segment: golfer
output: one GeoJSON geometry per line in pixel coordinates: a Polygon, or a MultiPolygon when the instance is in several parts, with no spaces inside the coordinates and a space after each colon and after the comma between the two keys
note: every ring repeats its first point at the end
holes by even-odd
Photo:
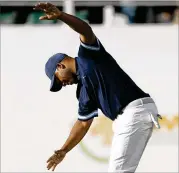
{"type": "MultiPolygon", "coordinates": [[[[135,172],[148,141],[151,136],[154,123],[158,129],[159,128],[157,107],[154,101],[149,94],[140,89],[130,77],[122,70],[113,57],[109,54],[91,28],[87,23],[74,16],[65,13],[61,11],[55,6],[49,3],[39,3],[33,8],[36,10],[40,10],[44,12],[44,16],[40,17],[40,20],[60,20],[66,24],[80,35],[80,45],[77,57],[72,57],[64,53],[57,53],[49,58],[45,66],[45,70],[46,74],[51,81],[50,91],[55,92],[60,91],[64,86],[68,85],[77,84],[77,98],[79,102],[78,118],[63,146],[56,150],[52,156],[47,161],[47,169],[54,171],[56,167],[65,157],[83,138],[92,124],[94,117],[98,117],[98,108],[103,112],[105,116],[113,121],[113,131],[114,133],[109,161],[108,172],[117,172],[122,173],[135,172]]],[[[58,40],[59,42],[63,42],[63,40],[58,40]]]]}

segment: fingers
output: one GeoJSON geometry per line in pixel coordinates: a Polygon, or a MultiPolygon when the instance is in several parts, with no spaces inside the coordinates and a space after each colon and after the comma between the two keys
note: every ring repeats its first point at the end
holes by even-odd
{"type": "Polygon", "coordinates": [[[47,163],[51,161],[52,160],[54,160],[56,156],[56,151],[54,151],[55,155],[54,153],[47,161],[47,163]]]}
{"type": "Polygon", "coordinates": [[[56,167],[56,166],[61,162],[57,160],[54,156],[54,155],[48,159],[47,164],[48,162],[47,168],[49,171],[52,167],[52,171],[54,171],[56,167]]]}
{"type": "Polygon", "coordinates": [[[53,162],[50,162],[47,167],[48,170],[52,169],[53,172],[58,164],[53,162]]]}
{"type": "Polygon", "coordinates": [[[47,165],[47,168],[48,170],[52,168],[52,166],[57,165],[52,161],[48,163],[50,164],[47,165]]]}
{"type": "Polygon", "coordinates": [[[47,163],[51,161],[54,157],[54,155],[52,155],[47,161],[47,163]]]}
{"type": "Polygon", "coordinates": [[[58,164],[54,164],[52,168],[52,171],[54,171],[57,165],[58,164]]]}
{"type": "Polygon", "coordinates": [[[42,10],[43,11],[49,9],[47,8],[54,6],[52,4],[48,3],[37,3],[39,4],[35,5],[36,6],[32,9],[37,10],[42,10]]]}
{"type": "Polygon", "coordinates": [[[48,170],[52,169],[52,171],[54,171],[57,165],[63,160],[64,156],[61,156],[60,150],[57,150],[53,152],[56,153],[52,155],[47,161],[47,168],[48,170]]]}
{"type": "Polygon", "coordinates": [[[39,3],[35,5],[33,9],[36,10],[42,10],[43,12],[44,8],[44,5],[41,3],[39,3]]]}
{"type": "Polygon", "coordinates": [[[38,19],[43,20],[47,20],[48,18],[47,14],[46,16],[42,16],[38,19]]]}

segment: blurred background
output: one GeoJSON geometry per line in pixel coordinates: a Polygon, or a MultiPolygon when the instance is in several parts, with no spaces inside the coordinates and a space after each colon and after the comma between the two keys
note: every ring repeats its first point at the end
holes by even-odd
{"type": "MultiPolygon", "coordinates": [[[[128,24],[160,24],[165,23],[169,24],[173,23],[178,23],[179,9],[177,6],[178,1],[132,1],[128,0],[114,1],[99,1],[93,0],[89,1],[83,0],[66,0],[62,1],[48,1],[57,5],[60,10],[61,10],[79,17],[80,18],[87,21],[91,24],[103,25],[110,20],[114,24],[119,24],[123,23],[128,24]]],[[[4,24],[50,24],[48,23],[54,24],[61,23],[58,21],[39,21],[38,18],[43,13],[39,12],[34,12],[32,8],[36,2],[34,1],[1,1],[1,23],[4,24]]]]}
{"type": "MultiPolygon", "coordinates": [[[[80,43],[79,36],[67,26],[60,21],[40,21],[39,18],[43,13],[37,11],[33,11],[33,6],[38,2],[34,1],[16,1],[0,1],[1,41],[1,158],[1,172],[48,172],[46,169],[46,161],[52,154],[55,149],[59,149],[63,144],[67,137],[73,124],[77,117],[78,107],[78,103],[76,97],[76,86],[70,86],[57,93],[53,93],[49,92],[49,88],[50,82],[46,76],[44,70],[44,66],[48,58],[53,54],[59,52],[63,52],[75,57],[77,54],[80,43]]],[[[156,102],[160,113],[163,118],[160,122],[161,126],[160,130],[155,129],[152,137],[145,151],[138,168],[136,172],[178,172],[178,52],[179,10],[178,1],[147,1],[121,0],[117,1],[105,0],[64,0],[62,1],[47,1],[56,5],[60,10],[74,15],[88,22],[108,52],[112,54],[121,67],[127,72],[142,89],[150,94],[156,102]]],[[[112,122],[104,117],[103,113],[99,109],[99,117],[95,119],[93,124],[88,133],[79,145],[70,152],[65,160],[56,168],[56,172],[107,172],[111,142],[113,134],[112,129],[112,122]]]]}

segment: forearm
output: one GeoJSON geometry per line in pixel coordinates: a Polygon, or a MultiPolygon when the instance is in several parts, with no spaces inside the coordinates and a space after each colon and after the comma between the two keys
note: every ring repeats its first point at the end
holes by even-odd
{"type": "Polygon", "coordinates": [[[89,120],[91,121],[87,124],[89,125],[84,125],[85,122],[80,122],[82,121],[77,120],[72,129],[69,136],[66,141],[64,145],[62,146],[61,150],[65,150],[63,151],[68,152],[76,146],[83,138],[87,132],[92,122],[92,120],[89,120]]]}
{"type": "Polygon", "coordinates": [[[40,10],[46,13],[45,14],[45,15],[40,17],[39,19],[42,20],[54,20],[58,19],[65,23],[75,31],[80,34],[80,38],[83,43],[89,44],[93,44],[96,40],[96,38],[91,28],[87,23],[80,19],[74,16],[60,11],[57,7],[52,4],[48,3],[38,3],[34,8],[34,10],[40,10]]]}
{"type": "Polygon", "coordinates": [[[90,33],[92,31],[90,26],[85,22],[82,20],[72,15],[62,12],[59,16],[58,19],[64,22],[65,23],[75,31],[80,34],[83,35],[87,35],[87,33],[90,33]]]}

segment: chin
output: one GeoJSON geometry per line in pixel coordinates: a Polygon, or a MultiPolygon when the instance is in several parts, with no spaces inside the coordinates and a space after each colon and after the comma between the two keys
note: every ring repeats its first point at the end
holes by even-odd
{"type": "Polygon", "coordinates": [[[76,79],[73,83],[73,84],[77,84],[78,82],[76,79]]]}
{"type": "Polygon", "coordinates": [[[75,79],[73,79],[72,81],[71,79],[71,84],[77,84],[79,82],[75,79]]]}

